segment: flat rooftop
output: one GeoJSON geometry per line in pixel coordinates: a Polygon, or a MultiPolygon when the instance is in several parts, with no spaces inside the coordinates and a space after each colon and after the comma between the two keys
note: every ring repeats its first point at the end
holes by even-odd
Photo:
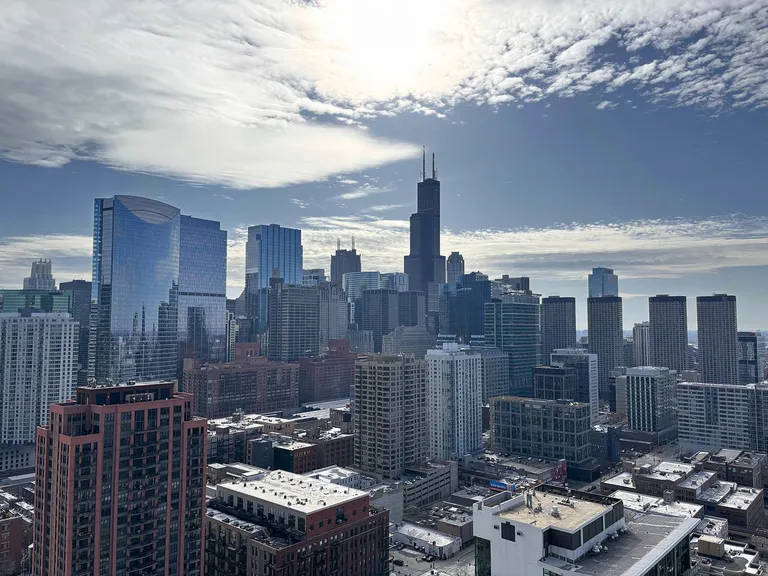
{"type": "Polygon", "coordinates": [[[577,497],[566,498],[565,496],[537,491],[533,497],[533,509],[526,507],[524,503],[513,508],[500,513],[498,517],[520,523],[534,525],[540,530],[544,530],[549,527],[553,527],[573,532],[595,519],[603,515],[610,509],[608,505],[582,500],[577,497]],[[536,513],[537,504],[541,504],[541,511],[536,513]],[[557,515],[552,515],[553,509],[557,509],[557,515]],[[567,499],[571,505],[564,504],[567,499]]]}
{"type": "Polygon", "coordinates": [[[620,499],[624,502],[624,508],[638,512],[647,512],[669,516],[690,517],[698,516],[704,506],[686,502],[675,501],[668,503],[661,498],[622,490],[618,490],[609,497],[620,499]]]}
{"type": "Polygon", "coordinates": [[[635,488],[635,483],[631,473],[629,472],[622,472],[610,478],[600,481],[604,484],[614,487],[618,490],[631,488],[635,488]]]}
{"type": "Polygon", "coordinates": [[[677,485],[683,488],[694,489],[700,486],[717,474],[711,471],[700,471],[692,474],[687,478],[677,485]]]}
{"type": "Polygon", "coordinates": [[[662,461],[653,468],[650,473],[641,473],[641,475],[655,479],[664,479],[674,481],[683,478],[685,478],[695,470],[694,466],[690,464],[675,462],[662,461]]]}
{"type": "Polygon", "coordinates": [[[736,489],[737,484],[733,482],[719,480],[698,496],[698,500],[713,503],[719,503],[723,501],[730,492],[736,489]]]}
{"type": "Polygon", "coordinates": [[[289,442],[278,442],[275,447],[278,448],[287,450],[291,451],[310,447],[315,445],[310,443],[298,441],[293,441],[289,442]]]}
{"type": "Polygon", "coordinates": [[[763,491],[759,489],[741,487],[729,494],[720,502],[720,506],[737,509],[745,510],[757,499],[763,500],[763,491]]]}
{"type": "Polygon", "coordinates": [[[404,522],[396,532],[413,539],[431,542],[438,546],[448,546],[460,538],[420,525],[404,522]]]}
{"type": "Polygon", "coordinates": [[[225,490],[241,494],[245,497],[278,505],[282,507],[290,507],[302,513],[308,514],[336,506],[369,495],[366,492],[326,482],[301,475],[283,471],[268,472],[263,478],[247,482],[226,482],[219,485],[219,490],[225,490]]]}

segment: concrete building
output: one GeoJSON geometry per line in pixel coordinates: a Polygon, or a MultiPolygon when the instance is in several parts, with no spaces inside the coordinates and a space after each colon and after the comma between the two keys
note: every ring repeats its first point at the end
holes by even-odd
{"type": "Polygon", "coordinates": [[[321,402],[349,397],[350,387],[354,385],[356,353],[351,351],[349,341],[345,339],[341,340],[330,340],[327,355],[317,357],[299,358],[298,398],[300,403],[313,402],[321,402]]]}
{"type": "Polygon", "coordinates": [[[510,393],[509,364],[508,355],[497,348],[489,347],[482,345],[470,345],[473,352],[480,354],[481,358],[482,372],[482,401],[485,406],[492,397],[507,395],[510,393]]]}
{"type": "Polygon", "coordinates": [[[626,375],[628,429],[639,432],[643,432],[655,435],[660,441],[672,436],[676,436],[677,426],[676,384],[677,380],[676,373],[665,368],[651,367],[627,368],[626,375]]]}
{"type": "Polygon", "coordinates": [[[272,278],[270,282],[269,297],[269,317],[268,358],[273,361],[294,361],[301,357],[318,355],[320,350],[320,311],[318,288],[287,284],[280,278],[272,278]]]}
{"type": "Polygon", "coordinates": [[[347,333],[347,337],[350,342],[350,350],[358,354],[369,354],[374,352],[373,337],[373,332],[370,330],[366,330],[350,329],[347,333]]]}
{"type": "Polygon", "coordinates": [[[575,369],[571,367],[549,366],[539,366],[534,369],[533,377],[534,381],[534,396],[537,399],[548,400],[576,400],[576,376],[575,369]]]}
{"type": "Polygon", "coordinates": [[[392,540],[394,543],[403,544],[408,547],[428,555],[432,555],[441,560],[445,560],[452,557],[460,551],[462,547],[462,538],[445,533],[421,525],[404,522],[392,533],[392,540]]]}
{"type": "Polygon", "coordinates": [[[379,576],[388,572],[388,510],[373,509],[368,493],[281,471],[274,471],[252,481],[218,484],[205,519],[206,523],[205,559],[207,576],[261,576],[265,574],[353,574],[363,576],[379,576]]]}
{"type": "Polygon", "coordinates": [[[427,391],[428,455],[432,458],[442,459],[457,458],[476,451],[482,447],[482,382],[481,355],[468,348],[462,348],[457,344],[446,343],[439,349],[429,350],[426,355],[427,375],[427,391]]]}
{"type": "Polygon", "coordinates": [[[426,326],[426,294],[419,291],[398,290],[398,326],[426,326]]]}
{"type": "Polygon", "coordinates": [[[652,365],[650,359],[650,322],[646,321],[639,323],[635,323],[633,330],[633,352],[634,360],[633,367],[640,366],[648,366],[652,365]]]}
{"type": "Polygon", "coordinates": [[[575,400],[589,404],[592,424],[596,423],[599,415],[598,368],[598,359],[596,354],[591,354],[580,348],[567,348],[563,349],[555,349],[549,357],[543,360],[549,361],[550,365],[555,366],[571,367],[575,370],[576,386],[575,400]]]}
{"type": "Polygon", "coordinates": [[[382,337],[382,354],[389,355],[412,354],[418,359],[424,359],[428,350],[434,348],[436,340],[435,336],[429,333],[425,326],[399,326],[390,333],[382,337]]]}
{"type": "Polygon", "coordinates": [[[618,278],[613,269],[601,267],[594,268],[588,278],[588,298],[611,297],[618,297],[619,293],[618,288],[618,278]]]}
{"type": "Polygon", "coordinates": [[[322,268],[315,268],[311,269],[302,269],[302,285],[310,287],[314,287],[327,282],[327,278],[325,274],[325,270],[322,268]]]}
{"type": "Polygon", "coordinates": [[[535,458],[564,459],[570,464],[578,465],[588,460],[591,452],[590,437],[590,406],[582,403],[559,400],[543,400],[508,396],[492,398],[490,407],[491,413],[490,447],[494,451],[524,455],[535,458]]]}
{"type": "Polygon", "coordinates": [[[533,392],[532,370],[541,363],[540,295],[518,292],[506,294],[485,304],[485,341],[487,346],[498,348],[509,355],[511,392],[523,396],[532,396],[533,392]]]}
{"type": "Polygon", "coordinates": [[[52,263],[50,259],[42,259],[32,262],[30,277],[24,278],[23,285],[23,290],[38,290],[51,291],[56,290],[56,282],[52,272],[52,263]]]}
{"type": "Polygon", "coordinates": [[[574,297],[549,296],[542,299],[541,304],[542,360],[547,363],[553,350],[573,348],[576,343],[576,306],[574,297]]]}
{"type": "Polygon", "coordinates": [[[516,576],[627,576],[665,573],[671,576],[684,576],[691,568],[689,545],[691,535],[700,519],[631,512],[625,509],[621,500],[584,492],[574,492],[560,487],[544,485],[537,488],[534,493],[514,494],[504,491],[473,505],[473,522],[476,541],[475,572],[477,576],[500,576],[509,572],[512,566],[516,576]]]}
{"type": "Polygon", "coordinates": [[[354,391],[353,416],[355,435],[355,467],[367,472],[378,474],[387,479],[395,479],[401,476],[406,466],[423,462],[426,454],[426,363],[409,356],[388,356],[372,355],[357,361],[354,391]],[[387,403],[382,402],[380,398],[387,398],[387,403]]]}
{"type": "Polygon", "coordinates": [[[765,335],[759,331],[753,332],[738,332],[737,336],[739,347],[739,383],[744,384],[764,382],[765,378],[766,354],[766,339],[765,335]]]}
{"type": "Polygon", "coordinates": [[[361,301],[361,326],[363,330],[371,330],[373,334],[374,352],[382,352],[382,337],[396,328],[399,324],[399,294],[396,290],[379,289],[363,291],[361,301]]]}
{"type": "Polygon", "coordinates": [[[699,381],[723,384],[739,384],[739,346],[737,332],[737,322],[736,297],[723,294],[716,294],[712,296],[702,296],[697,298],[699,370],[699,381]]]}
{"type": "Polygon", "coordinates": [[[273,445],[274,453],[274,469],[283,470],[296,474],[305,474],[318,468],[317,457],[317,446],[311,443],[299,441],[291,439],[281,439],[273,445]]]}
{"type": "Polygon", "coordinates": [[[598,356],[598,388],[600,395],[608,395],[608,375],[615,367],[623,365],[623,330],[622,299],[617,296],[601,296],[588,298],[588,325],[589,333],[588,338],[589,352],[598,356]]]}
{"type": "Polygon", "coordinates": [[[348,307],[346,296],[340,286],[326,282],[318,285],[319,309],[319,345],[321,353],[325,353],[328,349],[330,341],[347,338],[347,331],[349,326],[348,307]]]}
{"type": "Polygon", "coordinates": [[[354,238],[351,250],[341,249],[340,242],[337,242],[337,249],[334,255],[331,256],[330,273],[330,283],[338,287],[342,287],[344,273],[355,273],[361,271],[361,258],[354,246],[354,238]]]}
{"type": "Polygon", "coordinates": [[[50,408],[50,426],[37,429],[37,448],[41,456],[37,463],[32,575],[60,576],[98,572],[107,575],[151,573],[197,576],[203,575],[203,519],[205,515],[206,432],[204,420],[192,417],[192,395],[174,392],[175,381],[77,389],[76,400],[52,404],[50,408]],[[130,526],[130,532],[122,530],[120,526],[130,526]]]}
{"type": "Polygon", "coordinates": [[[73,397],[78,375],[79,324],[66,314],[50,313],[38,313],[27,310],[20,313],[0,313],[0,472],[35,467],[34,448],[37,426],[48,426],[49,406],[54,403],[67,401],[73,397]]]}
{"type": "Polygon", "coordinates": [[[690,368],[688,360],[687,346],[688,346],[687,305],[686,296],[657,295],[649,298],[649,322],[650,360],[646,365],[666,367],[679,373],[690,368]]]}
{"type": "Polygon", "coordinates": [[[21,568],[23,554],[29,544],[26,537],[28,531],[27,522],[21,514],[0,504],[0,574],[6,574],[10,575],[22,573],[21,568]]]}

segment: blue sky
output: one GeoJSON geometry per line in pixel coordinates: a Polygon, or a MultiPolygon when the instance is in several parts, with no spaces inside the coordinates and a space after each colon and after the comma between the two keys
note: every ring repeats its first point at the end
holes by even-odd
{"type": "MultiPolygon", "coordinates": [[[[32,259],[51,256],[58,281],[89,276],[93,197],[136,193],[170,202],[189,214],[219,220],[229,232],[229,291],[234,297],[242,287],[245,227],[270,222],[303,228],[306,267],[327,267],[337,237],[356,238],[365,269],[401,270],[423,144],[436,153],[443,194],[443,252],[462,251],[469,270],[530,276],[537,292],[579,297],[579,327],[585,327],[586,276],[593,265],[611,266],[619,273],[626,327],[647,318],[647,296],[661,292],[693,296],[723,291],[738,295],[740,329],[768,328],[768,203],[765,199],[768,143],[768,6],[765,2],[728,0],[614,2],[595,0],[489,0],[403,1],[343,0],[297,3],[274,0],[187,3],[183,11],[159,0],[141,5],[9,1],[0,8],[0,287],[19,287],[32,259]]],[[[695,309],[691,298],[688,323],[695,328],[695,309]]]]}

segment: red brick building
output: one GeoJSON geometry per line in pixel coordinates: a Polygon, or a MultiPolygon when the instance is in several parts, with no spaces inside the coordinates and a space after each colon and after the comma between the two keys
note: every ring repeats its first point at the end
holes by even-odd
{"type": "Polygon", "coordinates": [[[329,349],[327,355],[319,357],[300,358],[298,362],[300,366],[299,381],[299,403],[326,401],[350,397],[350,387],[354,385],[356,353],[350,351],[349,340],[343,339],[329,340],[329,349]]]}
{"type": "Polygon", "coordinates": [[[26,522],[18,513],[5,509],[0,509],[0,575],[13,574],[20,574],[21,570],[20,565],[25,546],[24,540],[25,536],[26,522]]]}
{"type": "Polygon", "coordinates": [[[308,442],[294,441],[288,442],[281,442],[274,445],[274,465],[276,469],[283,470],[297,474],[304,474],[312,471],[318,468],[317,461],[317,446],[308,442]]]}

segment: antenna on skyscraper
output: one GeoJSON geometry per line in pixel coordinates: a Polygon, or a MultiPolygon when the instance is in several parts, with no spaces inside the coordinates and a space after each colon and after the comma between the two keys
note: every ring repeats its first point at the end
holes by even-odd
{"type": "Polygon", "coordinates": [[[353,235],[352,237],[352,249],[354,252],[355,248],[355,239],[353,235]]]}
{"type": "Polygon", "coordinates": [[[435,165],[435,154],[433,151],[432,156],[432,179],[436,180],[437,179],[437,175],[435,165]]]}
{"type": "Polygon", "coordinates": [[[340,251],[340,238],[337,238],[337,251],[340,251]]]}
{"type": "Polygon", "coordinates": [[[423,144],[422,170],[422,175],[421,173],[422,178],[422,182],[427,179],[426,178],[426,156],[425,147],[423,144]]]}

